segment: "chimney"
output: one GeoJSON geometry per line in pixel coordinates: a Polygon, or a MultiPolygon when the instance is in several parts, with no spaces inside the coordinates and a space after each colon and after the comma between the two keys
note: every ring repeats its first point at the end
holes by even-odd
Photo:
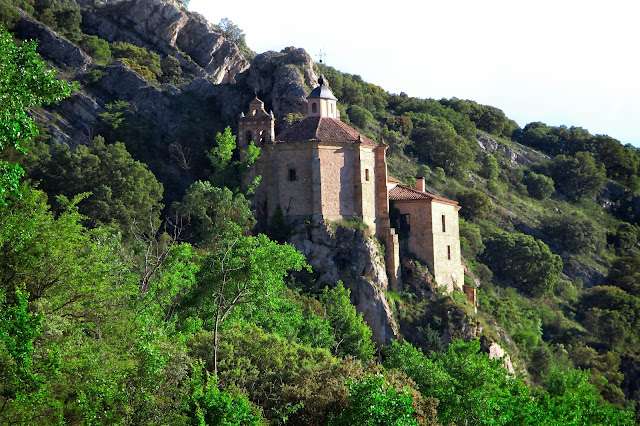
{"type": "Polygon", "coordinates": [[[425,178],[421,176],[417,176],[416,179],[416,190],[420,191],[421,192],[425,192],[425,178]]]}

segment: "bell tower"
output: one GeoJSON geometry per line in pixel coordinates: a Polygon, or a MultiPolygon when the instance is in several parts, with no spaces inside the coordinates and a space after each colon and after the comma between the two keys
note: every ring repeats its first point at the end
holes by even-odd
{"type": "Polygon", "coordinates": [[[246,115],[242,112],[238,120],[238,147],[247,146],[252,140],[257,147],[275,140],[275,120],[273,112],[267,113],[264,107],[264,102],[258,99],[257,95],[249,104],[249,109],[246,115]]]}
{"type": "Polygon", "coordinates": [[[337,98],[332,93],[329,88],[325,85],[325,81],[322,75],[318,80],[318,85],[307,97],[307,117],[324,117],[336,119],[339,119],[339,112],[337,108],[337,98]]]}

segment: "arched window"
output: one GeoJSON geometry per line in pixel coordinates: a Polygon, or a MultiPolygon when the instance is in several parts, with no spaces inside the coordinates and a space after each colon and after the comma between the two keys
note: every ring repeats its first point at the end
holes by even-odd
{"type": "Polygon", "coordinates": [[[266,141],[266,136],[264,132],[265,131],[260,131],[260,138],[259,140],[261,144],[264,144],[266,141]]]}
{"type": "Polygon", "coordinates": [[[314,101],[312,104],[312,113],[317,113],[317,105],[314,101]]]}
{"type": "Polygon", "coordinates": [[[254,116],[254,118],[257,114],[257,109],[254,109],[252,112],[252,116],[254,116]]]}
{"type": "Polygon", "coordinates": [[[247,131],[246,134],[246,143],[249,144],[252,140],[252,135],[251,131],[247,131]]]}
{"type": "Polygon", "coordinates": [[[330,115],[333,116],[333,104],[331,103],[329,103],[329,107],[330,115]]]}

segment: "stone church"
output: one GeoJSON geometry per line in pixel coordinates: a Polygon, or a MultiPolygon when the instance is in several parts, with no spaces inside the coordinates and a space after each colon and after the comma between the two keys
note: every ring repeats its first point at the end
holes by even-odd
{"type": "Polygon", "coordinates": [[[340,120],[336,98],[320,77],[318,86],[307,96],[307,113],[304,119],[277,136],[274,131],[275,117],[264,109],[264,103],[256,97],[250,102],[248,112],[241,115],[238,122],[238,146],[243,147],[252,142],[261,149],[260,159],[255,164],[254,173],[263,177],[253,199],[259,214],[270,218],[279,204],[287,220],[335,221],[359,215],[374,235],[385,244],[385,261],[391,286],[398,286],[401,281],[398,230],[390,225],[390,205],[394,212],[396,226],[402,227],[402,234],[407,236],[407,249],[419,260],[430,268],[438,285],[450,291],[456,289],[463,290],[464,270],[462,266],[458,224],[458,212],[460,208],[456,202],[427,192],[423,178],[417,178],[414,189],[387,175],[386,145],[372,140],[340,120]]]}

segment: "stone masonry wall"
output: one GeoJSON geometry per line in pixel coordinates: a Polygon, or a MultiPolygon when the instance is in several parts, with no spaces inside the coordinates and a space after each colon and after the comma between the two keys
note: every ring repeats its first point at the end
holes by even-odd
{"type": "Polygon", "coordinates": [[[461,290],[464,283],[464,271],[461,265],[458,213],[455,206],[436,202],[431,202],[432,216],[433,242],[433,253],[434,259],[433,268],[435,280],[439,286],[445,286],[449,292],[455,289],[461,290]],[[443,215],[445,219],[445,225],[444,230],[442,221],[443,215]]]}

